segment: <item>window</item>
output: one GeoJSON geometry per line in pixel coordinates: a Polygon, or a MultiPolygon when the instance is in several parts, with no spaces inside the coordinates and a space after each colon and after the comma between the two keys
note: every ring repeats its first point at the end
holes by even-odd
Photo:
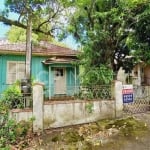
{"type": "Polygon", "coordinates": [[[13,83],[17,80],[23,79],[25,76],[25,62],[21,61],[8,61],[7,64],[7,82],[8,84],[12,84],[13,83]]]}
{"type": "Polygon", "coordinates": [[[57,68],[55,71],[55,76],[63,76],[63,69],[61,68],[57,68]]]}

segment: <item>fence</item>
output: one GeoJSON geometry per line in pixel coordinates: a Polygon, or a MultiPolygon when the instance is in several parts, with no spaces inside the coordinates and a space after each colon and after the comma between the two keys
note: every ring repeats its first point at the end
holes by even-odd
{"type": "MultiPolygon", "coordinates": [[[[54,94],[56,92],[54,91],[55,87],[53,86],[52,85],[49,89],[53,90],[49,93],[53,93],[50,96],[51,99],[58,97],[61,99],[61,95],[62,95],[62,98],[65,95],[74,97],[74,99],[87,100],[111,100],[112,98],[112,85],[94,85],[90,86],[67,86],[63,87],[67,90],[64,91],[64,94],[54,94]]],[[[47,94],[48,96],[48,90],[45,90],[44,93],[45,97],[47,98],[44,99],[48,99],[46,96],[47,94]]]]}
{"type": "Polygon", "coordinates": [[[133,96],[134,101],[130,103],[124,104],[124,108],[123,109],[125,113],[131,114],[145,112],[150,110],[150,86],[138,86],[134,85],[133,88],[133,94],[134,98],[133,96]]]}
{"type": "Polygon", "coordinates": [[[83,86],[79,88],[79,93],[76,94],[76,97],[80,99],[89,100],[94,100],[92,99],[99,100],[111,100],[112,98],[112,86],[110,85],[94,85],[92,86],[86,86],[88,87],[83,86]]]}
{"type": "Polygon", "coordinates": [[[17,110],[15,109],[10,111],[10,117],[11,117],[17,120],[15,121],[27,120],[32,117],[36,118],[35,119],[33,123],[33,130],[36,131],[42,130],[47,128],[58,127],[83,123],[87,123],[95,121],[100,119],[109,118],[120,117],[122,114],[123,107],[122,96],[122,83],[119,81],[115,81],[112,86],[105,87],[99,87],[86,89],[86,91],[83,87],[83,92],[87,93],[87,91],[92,91],[94,97],[101,98],[105,98],[105,99],[101,100],[84,100],[62,101],[50,101],[44,102],[44,98],[43,97],[44,93],[42,84],[38,83],[33,85],[33,109],[22,109],[17,110]],[[107,99],[106,98],[106,94],[107,95],[109,99],[107,99]],[[107,91],[110,90],[109,92],[107,91]],[[104,93],[102,94],[99,93],[104,93]],[[111,92],[111,97],[110,95],[111,92]]]}

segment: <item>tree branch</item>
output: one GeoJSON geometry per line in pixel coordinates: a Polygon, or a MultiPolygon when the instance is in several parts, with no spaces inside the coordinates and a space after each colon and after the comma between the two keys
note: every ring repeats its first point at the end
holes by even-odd
{"type": "MultiPolygon", "coordinates": [[[[0,22],[3,22],[4,24],[12,26],[12,25],[23,28],[23,29],[27,29],[27,26],[17,21],[6,18],[7,17],[0,16],[0,22]]],[[[32,31],[36,33],[44,33],[42,34],[53,36],[51,32],[50,31],[46,32],[42,30],[37,28],[33,28],[32,31]]]]}
{"type": "Polygon", "coordinates": [[[60,10],[59,6],[56,10],[56,12],[54,12],[52,16],[48,16],[50,17],[45,21],[44,21],[40,24],[39,24],[37,29],[39,29],[45,24],[49,22],[50,22],[50,20],[56,17],[59,11],[60,12],[63,10],[60,10]]]}

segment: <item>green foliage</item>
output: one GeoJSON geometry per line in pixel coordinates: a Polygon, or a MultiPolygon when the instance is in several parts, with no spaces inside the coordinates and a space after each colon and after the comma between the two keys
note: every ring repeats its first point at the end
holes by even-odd
{"type": "Polygon", "coordinates": [[[146,124],[145,123],[135,119],[133,117],[129,117],[125,119],[114,120],[113,123],[107,124],[105,128],[109,128],[114,127],[118,129],[120,129],[120,133],[121,135],[131,137],[131,136],[133,137],[140,136],[144,133],[148,131],[148,127],[144,125],[146,124]]]}
{"type": "MultiPolygon", "coordinates": [[[[18,144],[17,141],[18,141],[25,138],[27,135],[29,130],[32,130],[32,123],[34,119],[35,118],[32,118],[28,121],[22,121],[18,123],[14,120],[9,118],[10,103],[5,99],[0,99],[0,149],[9,150],[11,144],[18,144]]],[[[25,145],[24,144],[23,141],[21,147],[25,145]]]]}
{"type": "MultiPolygon", "coordinates": [[[[51,1],[47,0],[28,0],[24,1],[16,0],[5,0],[5,6],[4,10],[1,11],[0,16],[3,18],[1,19],[0,19],[2,22],[8,25],[14,25],[22,28],[27,29],[29,19],[29,15],[32,21],[32,31],[37,34],[38,32],[38,39],[41,40],[48,40],[48,41],[57,34],[58,31],[59,33],[60,28],[64,26],[65,25],[63,17],[66,17],[65,8],[67,6],[67,2],[64,2],[64,0],[55,0],[51,1]],[[9,16],[8,18],[10,12],[17,14],[16,17],[15,21],[10,19],[9,16]]],[[[21,39],[25,37],[21,36],[20,36],[21,39]]]]}
{"type": "Polygon", "coordinates": [[[85,108],[86,109],[88,113],[92,113],[93,111],[94,104],[92,103],[86,103],[85,108]]]}
{"type": "MultiPolygon", "coordinates": [[[[123,63],[126,56],[131,55],[136,56],[136,60],[142,60],[146,62],[146,63],[150,63],[150,52],[149,48],[150,44],[150,39],[149,35],[150,31],[149,25],[150,15],[150,5],[149,0],[132,0],[134,1],[128,0],[127,1],[121,0],[114,1],[110,0],[105,1],[107,0],[88,1],[80,0],[71,5],[75,8],[74,14],[70,18],[70,23],[68,27],[68,32],[72,34],[76,40],[82,44],[82,48],[83,54],[81,57],[82,63],[87,70],[86,71],[90,68],[97,70],[102,64],[107,68],[111,68],[116,75],[120,67],[124,65],[123,63]]],[[[134,61],[130,63],[135,63],[134,61]]]]}
{"type": "Polygon", "coordinates": [[[81,75],[81,83],[86,86],[94,85],[105,84],[110,84],[113,78],[113,73],[111,69],[107,68],[103,65],[99,66],[101,67],[90,67],[85,69],[83,73],[83,75],[81,75]]]}
{"type": "MultiPolygon", "coordinates": [[[[9,148],[9,145],[16,144],[17,144],[17,141],[21,140],[19,139],[24,139],[27,135],[29,130],[30,130],[32,126],[32,122],[30,121],[22,121],[18,123],[14,120],[8,118],[8,115],[6,115],[5,118],[5,120],[1,121],[0,128],[0,149],[3,148],[9,148]]],[[[22,141],[22,143],[21,148],[23,145],[23,147],[25,146],[22,141]]]]}
{"type": "Polygon", "coordinates": [[[23,103],[21,103],[22,97],[21,91],[19,86],[18,84],[14,84],[10,86],[2,93],[1,101],[10,109],[13,108],[22,108],[23,103]]]}
{"type": "Polygon", "coordinates": [[[64,144],[66,149],[70,150],[71,149],[76,150],[74,149],[91,150],[97,150],[106,149],[104,150],[111,149],[120,150],[129,140],[129,139],[135,142],[135,137],[137,141],[137,138],[143,137],[149,133],[149,130],[147,126],[145,126],[145,123],[139,121],[132,117],[126,117],[128,118],[120,119],[108,119],[100,120],[96,122],[85,124],[78,126],[74,126],[70,128],[65,128],[61,131],[59,130],[54,133],[50,134],[49,136],[45,135],[43,142],[45,142],[41,145],[43,149],[46,144],[48,143],[46,142],[51,140],[53,142],[59,147],[54,147],[57,149],[64,149],[64,144]],[[122,142],[116,143],[116,142],[120,141],[122,142]]]}
{"type": "MultiPolygon", "coordinates": [[[[15,26],[12,26],[8,32],[7,33],[7,37],[10,42],[14,43],[21,42],[25,42],[26,40],[26,30],[15,26]]],[[[32,33],[32,41],[35,43],[37,43],[38,39],[38,35],[37,35],[34,33],[32,33]]]]}
{"type": "MultiPolygon", "coordinates": [[[[6,148],[7,144],[8,146],[13,143],[14,144],[19,137],[25,136],[29,127],[28,122],[26,125],[25,122],[16,123],[16,121],[9,118],[9,110],[13,108],[23,108],[22,103],[20,103],[20,98],[22,101],[21,97],[22,97],[19,86],[17,81],[14,85],[8,87],[2,94],[0,101],[0,148],[6,148]]],[[[31,121],[32,123],[32,120],[31,121]]]]}
{"type": "MultiPolygon", "coordinates": [[[[21,92],[19,86],[19,81],[14,84],[10,86],[3,92],[1,97],[0,100],[0,149],[9,150],[11,144],[18,144],[17,142],[22,139],[23,139],[27,136],[28,132],[28,131],[32,129],[32,123],[34,119],[35,118],[32,118],[28,121],[22,121],[18,123],[15,120],[11,119],[10,120],[9,113],[10,109],[15,108],[22,108],[22,103],[20,103],[20,98],[22,97],[21,92]]],[[[21,143],[21,150],[26,144],[26,140],[24,144],[24,142],[21,143]]]]}

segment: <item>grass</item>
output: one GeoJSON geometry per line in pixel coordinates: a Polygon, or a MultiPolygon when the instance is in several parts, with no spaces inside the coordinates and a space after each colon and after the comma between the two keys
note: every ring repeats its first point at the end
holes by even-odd
{"type": "Polygon", "coordinates": [[[44,146],[45,145],[50,148],[52,148],[52,145],[55,145],[55,149],[60,149],[63,150],[65,149],[70,150],[82,149],[83,150],[100,150],[98,149],[105,150],[110,150],[114,149],[116,150],[120,150],[120,147],[125,144],[127,140],[131,139],[134,140],[138,137],[141,137],[145,135],[149,130],[145,123],[141,122],[137,120],[133,117],[130,117],[122,119],[106,120],[100,120],[96,122],[82,125],[80,126],[66,127],[61,130],[53,132],[51,132],[48,134],[43,135],[41,138],[43,142],[39,145],[36,146],[44,149],[47,150],[44,146]],[[107,133],[110,129],[114,129],[118,131],[117,134],[113,134],[109,137],[108,135],[108,139],[106,143],[102,144],[101,139],[100,141],[99,134],[102,139],[101,135],[102,136],[105,132],[107,135],[107,133]],[[58,147],[56,148],[56,144],[58,147]]]}

